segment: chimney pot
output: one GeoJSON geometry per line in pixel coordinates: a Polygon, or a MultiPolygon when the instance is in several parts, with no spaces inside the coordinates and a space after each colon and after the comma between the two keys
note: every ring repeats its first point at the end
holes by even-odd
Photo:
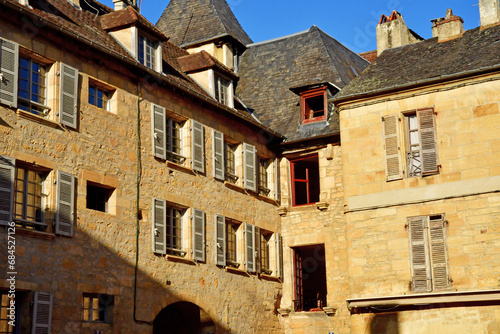
{"type": "Polygon", "coordinates": [[[383,14],[376,28],[377,36],[377,55],[379,55],[386,49],[393,48],[415,43],[421,41],[416,35],[409,30],[405,23],[401,14],[395,11],[388,17],[383,14]]]}
{"type": "Polygon", "coordinates": [[[500,13],[499,0],[479,0],[479,5],[481,25],[481,29],[482,29],[497,25],[500,23],[500,13]]]}

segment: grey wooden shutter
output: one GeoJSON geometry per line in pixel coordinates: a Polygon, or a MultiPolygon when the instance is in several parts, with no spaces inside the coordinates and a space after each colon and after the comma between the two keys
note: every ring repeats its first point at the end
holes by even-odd
{"type": "Polygon", "coordinates": [[[283,274],[283,259],[282,238],[280,234],[279,233],[275,233],[276,253],[276,275],[278,278],[282,278],[283,274]]]}
{"type": "Polygon", "coordinates": [[[448,259],[446,237],[446,228],[445,221],[443,216],[439,216],[436,218],[431,217],[429,221],[430,250],[431,256],[430,256],[432,265],[433,283],[433,290],[447,290],[451,288],[449,273],[448,259]]]}
{"type": "Polygon", "coordinates": [[[421,153],[422,155],[422,175],[428,175],[438,173],[438,158],[436,134],[435,119],[433,109],[426,109],[418,111],[417,112],[418,130],[420,138],[421,153]]]}
{"type": "Polygon", "coordinates": [[[15,167],[15,160],[12,158],[0,156],[0,225],[6,225],[12,221],[13,207],[14,189],[15,167]]]}
{"type": "Polygon", "coordinates": [[[216,265],[226,266],[226,229],[225,216],[215,215],[216,227],[216,265]]]}
{"type": "Polygon", "coordinates": [[[17,43],[3,39],[0,39],[0,103],[5,104],[11,107],[17,107],[18,73],[19,51],[19,47],[17,43]]]}
{"type": "Polygon", "coordinates": [[[262,268],[261,255],[261,237],[260,228],[256,226],[254,226],[254,256],[255,270],[257,273],[261,273],[262,268]]]}
{"type": "Polygon", "coordinates": [[[224,173],[225,168],[224,163],[224,137],[223,133],[219,132],[220,131],[213,130],[213,168],[214,178],[224,181],[225,180],[224,173]]]}
{"type": "Polygon", "coordinates": [[[245,238],[246,260],[246,270],[249,272],[255,272],[256,268],[255,263],[255,251],[254,242],[255,244],[254,235],[254,226],[247,223],[245,223],[245,238]]]}
{"type": "Polygon", "coordinates": [[[386,161],[386,165],[387,181],[397,180],[402,178],[401,158],[400,149],[399,130],[398,115],[383,116],[384,132],[385,143],[386,161]]]}
{"type": "Polygon", "coordinates": [[[205,243],[205,213],[202,211],[197,209],[193,209],[193,259],[198,261],[205,262],[205,248],[206,250],[205,243]]]}
{"type": "Polygon", "coordinates": [[[258,161],[256,161],[256,152],[255,147],[247,143],[243,143],[243,147],[244,179],[244,188],[255,192],[257,191],[256,168],[258,161]]]}
{"type": "Polygon", "coordinates": [[[57,201],[56,224],[56,234],[72,237],[73,233],[74,217],[75,179],[72,175],[59,171],[57,178],[57,201]]]}
{"type": "Polygon", "coordinates": [[[408,218],[410,249],[411,271],[413,292],[427,292],[431,290],[431,275],[429,259],[428,239],[427,226],[427,217],[423,216],[418,217],[412,217],[408,218]]]}
{"type": "Polygon", "coordinates": [[[193,170],[203,173],[205,172],[205,163],[204,140],[204,127],[200,122],[193,120],[192,123],[192,151],[193,157],[192,155],[193,167],[192,165],[193,170]]]}
{"type": "Polygon", "coordinates": [[[51,334],[51,326],[52,308],[53,296],[49,293],[35,291],[33,314],[32,329],[31,334],[51,334]]]}
{"type": "Polygon", "coordinates": [[[74,129],[77,129],[78,113],[77,107],[78,91],[78,70],[61,62],[61,69],[60,73],[61,77],[60,84],[60,96],[59,115],[60,123],[74,129]]]}
{"type": "Polygon", "coordinates": [[[152,239],[153,253],[166,254],[166,219],[167,213],[166,201],[164,200],[153,198],[153,208],[152,239]]]}
{"type": "Polygon", "coordinates": [[[152,112],[151,116],[152,128],[152,143],[153,155],[158,158],[165,160],[166,158],[166,115],[165,113],[166,109],[158,105],[152,104],[152,112]]]}
{"type": "Polygon", "coordinates": [[[274,161],[274,189],[275,187],[274,194],[275,200],[279,202],[280,200],[280,162],[278,158],[277,157],[274,161]]]}

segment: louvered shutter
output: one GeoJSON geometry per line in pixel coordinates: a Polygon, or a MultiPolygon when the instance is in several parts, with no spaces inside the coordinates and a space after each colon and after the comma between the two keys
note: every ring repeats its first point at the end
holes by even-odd
{"type": "Polygon", "coordinates": [[[276,275],[278,278],[282,278],[283,274],[283,255],[282,242],[282,238],[280,234],[276,232],[275,236],[276,250],[276,275]]]}
{"type": "Polygon", "coordinates": [[[397,180],[402,178],[401,158],[400,149],[399,130],[398,115],[391,115],[389,116],[383,117],[384,131],[385,145],[386,159],[386,163],[387,181],[397,180]]]}
{"type": "Polygon", "coordinates": [[[224,161],[224,137],[223,133],[219,132],[220,131],[213,130],[213,164],[214,178],[224,181],[225,177],[224,176],[224,168],[225,170],[224,161]]]}
{"type": "Polygon", "coordinates": [[[249,144],[245,143],[243,144],[244,180],[244,188],[255,192],[257,191],[256,168],[258,161],[256,161],[256,154],[255,147],[249,144]]]}
{"type": "Polygon", "coordinates": [[[226,229],[225,216],[215,215],[216,227],[216,265],[226,266],[226,229]]]}
{"type": "Polygon", "coordinates": [[[53,297],[51,293],[39,292],[35,292],[33,313],[32,330],[31,334],[51,334],[51,327],[52,305],[53,297]]]}
{"type": "Polygon", "coordinates": [[[430,219],[429,224],[430,249],[433,279],[433,290],[447,290],[451,288],[449,274],[448,257],[447,250],[445,221],[441,215],[438,219],[430,219]]]}
{"type": "Polygon", "coordinates": [[[77,107],[78,89],[78,70],[61,62],[60,96],[59,115],[60,123],[74,129],[77,129],[78,113],[77,107]]]}
{"type": "Polygon", "coordinates": [[[159,199],[153,199],[153,213],[152,236],[152,244],[154,253],[162,254],[166,254],[166,209],[166,201],[159,199]]]}
{"type": "Polygon", "coordinates": [[[192,123],[192,155],[193,167],[192,165],[193,170],[203,173],[205,172],[205,166],[204,143],[204,129],[203,125],[199,122],[193,120],[192,123]]]}
{"type": "Polygon", "coordinates": [[[422,216],[420,217],[414,217],[408,218],[409,231],[410,249],[411,270],[413,291],[416,292],[427,292],[431,290],[431,275],[429,257],[427,225],[427,217],[422,216]]]}
{"type": "Polygon", "coordinates": [[[165,160],[166,158],[166,115],[165,113],[166,109],[158,105],[152,104],[152,114],[151,118],[152,122],[152,143],[153,155],[158,158],[165,160]]]}
{"type": "Polygon", "coordinates": [[[56,224],[56,234],[72,237],[73,236],[74,214],[74,199],[75,195],[74,191],[75,187],[75,179],[72,175],[59,171],[57,179],[57,201],[56,224]]]}
{"type": "Polygon", "coordinates": [[[260,273],[262,269],[261,256],[261,239],[260,228],[256,226],[254,226],[254,254],[255,272],[260,273]]]}
{"type": "Polygon", "coordinates": [[[3,39],[0,39],[0,103],[5,104],[11,107],[17,107],[18,74],[19,51],[19,47],[17,43],[3,39]]]}
{"type": "Polygon", "coordinates": [[[438,173],[438,160],[437,145],[436,134],[435,119],[433,109],[425,109],[417,112],[418,129],[420,140],[422,159],[422,175],[428,175],[438,173]]]}
{"type": "Polygon", "coordinates": [[[275,187],[274,194],[275,200],[279,202],[280,200],[280,163],[278,158],[277,157],[274,161],[274,189],[275,187]]]}
{"type": "Polygon", "coordinates": [[[245,237],[246,259],[246,270],[249,272],[255,272],[255,251],[254,242],[255,244],[254,235],[254,226],[249,224],[245,223],[245,237]]]}
{"type": "Polygon", "coordinates": [[[197,209],[193,209],[193,260],[204,262],[205,260],[205,213],[202,211],[197,209]]]}
{"type": "Polygon", "coordinates": [[[15,160],[12,158],[0,156],[0,225],[6,225],[12,221],[13,205],[14,188],[15,168],[15,160]]]}

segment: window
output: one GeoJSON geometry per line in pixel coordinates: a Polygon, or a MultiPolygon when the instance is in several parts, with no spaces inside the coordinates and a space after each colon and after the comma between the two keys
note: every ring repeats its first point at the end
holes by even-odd
{"type": "Polygon", "coordinates": [[[216,76],[215,79],[215,97],[217,101],[223,104],[228,105],[229,105],[229,98],[230,94],[229,90],[231,85],[229,80],[222,79],[221,77],[216,76]]]}
{"type": "Polygon", "coordinates": [[[109,106],[110,92],[101,88],[98,86],[91,84],[89,86],[89,103],[99,108],[109,111],[109,106]]]}
{"type": "Polygon", "coordinates": [[[260,158],[259,161],[259,194],[266,196],[268,196],[271,190],[269,188],[269,176],[268,169],[270,164],[270,160],[260,158]]]}
{"type": "Polygon", "coordinates": [[[411,271],[412,281],[412,290],[415,292],[423,292],[449,290],[451,287],[449,272],[448,258],[446,236],[446,222],[444,213],[439,215],[410,217],[408,219],[408,228],[410,248],[411,271]]]}
{"type": "Polygon", "coordinates": [[[320,88],[308,91],[301,94],[302,123],[306,123],[324,120],[326,119],[327,103],[327,91],[326,87],[320,88]]]}
{"type": "Polygon", "coordinates": [[[291,160],[292,183],[293,199],[293,204],[294,206],[310,204],[318,202],[320,190],[319,185],[319,169],[318,156],[314,155],[309,157],[291,160]]]}
{"type": "Polygon", "coordinates": [[[110,295],[104,294],[87,294],[83,293],[83,311],[82,320],[90,322],[101,322],[110,323],[111,312],[110,311],[112,304],[113,306],[114,297],[110,295]]]}
{"type": "Polygon", "coordinates": [[[156,59],[156,52],[158,45],[152,41],[148,38],[142,35],[139,35],[138,48],[138,61],[142,64],[151,69],[155,69],[156,59]]]}
{"type": "Polygon", "coordinates": [[[30,112],[39,116],[46,116],[50,108],[46,106],[46,93],[47,81],[46,76],[47,70],[45,66],[29,58],[21,56],[19,59],[18,93],[18,108],[30,112]]]}
{"type": "Polygon", "coordinates": [[[239,227],[241,223],[231,219],[226,218],[226,264],[234,267],[238,268],[240,264],[238,263],[237,252],[237,232],[239,227]]]}
{"type": "Polygon", "coordinates": [[[87,182],[87,208],[90,209],[103,212],[110,213],[110,200],[114,192],[114,189],[109,187],[88,181],[87,182]]]}
{"type": "Polygon", "coordinates": [[[167,207],[167,219],[166,240],[167,254],[176,255],[184,255],[184,252],[182,250],[183,245],[182,242],[182,223],[183,209],[182,211],[178,209],[170,207],[167,207]]]}
{"type": "Polygon", "coordinates": [[[317,308],[321,309],[322,307],[327,305],[326,297],[327,293],[325,255],[325,249],[323,244],[315,245],[298,247],[293,249],[294,257],[294,307],[295,311],[308,311],[317,308]]]}
{"type": "Polygon", "coordinates": [[[238,177],[236,174],[235,153],[237,149],[237,145],[232,145],[226,142],[225,141],[224,148],[224,155],[225,177],[225,181],[230,182],[228,183],[236,184],[238,177]]]}
{"type": "Polygon", "coordinates": [[[177,163],[182,164],[186,158],[182,156],[182,126],[181,122],[176,121],[172,119],[166,119],[167,141],[167,160],[177,163]]]}
{"type": "Polygon", "coordinates": [[[261,242],[260,248],[261,270],[262,272],[269,275],[272,274],[272,270],[270,268],[270,251],[269,242],[272,234],[268,233],[265,233],[265,232],[261,230],[260,239],[260,244],[261,242]]]}
{"type": "MultiPolygon", "coordinates": [[[[153,252],[160,254],[166,254],[178,256],[186,256],[185,246],[183,242],[184,226],[183,220],[186,212],[186,208],[181,207],[176,204],[170,203],[163,199],[153,198],[153,224],[152,222],[153,252]]],[[[204,225],[205,221],[203,212],[199,210],[193,209],[193,237],[194,259],[204,261],[204,249],[199,248],[205,243],[204,225]],[[195,254],[201,250],[202,254],[195,254]],[[200,243],[197,241],[201,235],[200,243]],[[198,225],[197,221],[201,222],[198,225]]]]}
{"type": "Polygon", "coordinates": [[[13,313],[9,309],[11,307],[11,303],[19,301],[14,299],[14,295],[6,292],[1,292],[0,295],[1,300],[0,301],[0,334],[16,334],[16,326],[18,326],[17,317],[18,319],[18,313],[15,309],[13,313]],[[14,317],[10,316],[13,314],[14,317]]]}

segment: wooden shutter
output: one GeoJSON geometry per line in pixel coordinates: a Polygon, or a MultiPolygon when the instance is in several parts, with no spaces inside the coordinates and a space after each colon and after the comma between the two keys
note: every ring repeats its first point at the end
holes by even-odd
{"type": "Polygon", "coordinates": [[[193,170],[203,173],[205,172],[205,167],[204,144],[204,127],[200,122],[193,120],[192,123],[192,157],[193,167],[192,165],[193,170]]]}
{"type": "Polygon", "coordinates": [[[245,245],[246,253],[245,251],[246,263],[246,270],[249,272],[255,272],[256,268],[255,263],[255,252],[254,241],[255,243],[254,236],[254,226],[247,223],[245,223],[245,245]]]}
{"type": "Polygon", "coordinates": [[[59,115],[60,123],[74,129],[77,129],[78,113],[77,109],[78,87],[78,70],[61,62],[61,67],[60,94],[59,99],[60,97],[59,115]]]}
{"type": "Polygon", "coordinates": [[[226,229],[225,216],[215,215],[216,227],[216,265],[226,266],[226,229]]]}
{"type": "Polygon", "coordinates": [[[153,155],[158,158],[165,160],[166,158],[166,117],[165,113],[166,109],[158,105],[152,104],[152,114],[151,118],[152,126],[152,143],[153,155]]]}
{"type": "Polygon", "coordinates": [[[51,334],[51,327],[52,305],[53,297],[51,293],[39,292],[35,292],[33,313],[32,330],[31,334],[51,334]]]}
{"type": "Polygon", "coordinates": [[[15,160],[12,158],[0,156],[0,225],[6,225],[12,221],[13,205],[14,188],[15,168],[15,160]]]}
{"type": "Polygon", "coordinates": [[[446,227],[444,217],[442,215],[434,217],[431,217],[429,221],[430,251],[431,256],[430,257],[432,266],[433,286],[433,290],[447,290],[451,288],[449,273],[448,259],[446,237],[446,227]]]}
{"type": "Polygon", "coordinates": [[[422,175],[428,175],[438,173],[438,160],[437,145],[436,134],[435,119],[433,109],[426,109],[424,110],[417,111],[417,116],[418,130],[420,138],[421,153],[422,155],[422,175]]]}
{"type": "Polygon", "coordinates": [[[59,171],[57,178],[57,201],[56,224],[56,234],[72,237],[73,236],[74,214],[74,201],[75,195],[74,191],[75,187],[75,179],[72,175],[59,171]]]}
{"type": "Polygon", "coordinates": [[[386,158],[386,163],[387,181],[397,180],[402,178],[401,157],[400,151],[399,128],[398,115],[391,115],[389,116],[383,117],[384,129],[385,146],[386,158]]]}
{"type": "Polygon", "coordinates": [[[5,104],[11,107],[17,107],[18,81],[18,77],[19,47],[17,43],[3,39],[0,39],[0,103],[5,104]]]}
{"type": "Polygon", "coordinates": [[[213,168],[214,178],[224,181],[225,177],[224,176],[224,168],[225,170],[224,161],[224,137],[223,133],[219,132],[220,131],[213,130],[213,168]]]}
{"type": "Polygon", "coordinates": [[[413,291],[416,292],[427,292],[431,290],[431,275],[429,259],[428,239],[427,226],[427,217],[423,216],[418,217],[412,217],[408,218],[409,232],[410,252],[412,283],[413,291]]]}
{"type": "Polygon", "coordinates": [[[193,209],[193,260],[205,262],[205,213],[202,211],[197,209],[193,209]]]}
{"type": "Polygon", "coordinates": [[[274,161],[274,189],[275,187],[274,194],[275,200],[279,202],[280,200],[280,162],[278,158],[277,157],[274,161]]]}
{"type": "Polygon", "coordinates": [[[282,238],[280,234],[279,233],[275,233],[276,254],[276,276],[281,279],[282,279],[283,275],[283,255],[282,242],[282,238]]]}
{"type": "Polygon", "coordinates": [[[256,152],[255,147],[246,143],[243,143],[243,147],[244,179],[244,188],[255,192],[257,191],[256,168],[258,161],[256,161],[256,152]]]}
{"type": "Polygon", "coordinates": [[[167,214],[166,211],[167,209],[165,200],[157,199],[153,198],[153,212],[152,235],[152,244],[154,253],[162,254],[166,254],[166,218],[167,214]]]}
{"type": "Polygon", "coordinates": [[[261,256],[261,239],[260,228],[256,226],[254,226],[254,254],[255,272],[260,273],[262,269],[261,256]]]}

